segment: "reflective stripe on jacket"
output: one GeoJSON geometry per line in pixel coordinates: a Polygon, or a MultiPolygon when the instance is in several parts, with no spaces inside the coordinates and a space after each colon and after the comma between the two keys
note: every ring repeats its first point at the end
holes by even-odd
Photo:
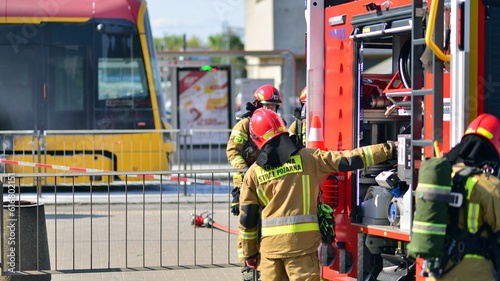
{"type": "MultiPolygon", "coordinates": [[[[485,223],[489,225],[494,233],[500,231],[500,203],[500,180],[496,177],[492,175],[489,176],[483,173],[479,173],[469,177],[466,182],[465,187],[467,194],[467,199],[468,205],[466,217],[464,217],[464,211],[459,211],[459,228],[463,229],[465,226],[465,220],[467,220],[467,229],[469,233],[475,233],[485,223]]],[[[465,166],[462,164],[458,164],[453,167],[454,172],[456,172],[465,166]]],[[[488,236],[484,232],[482,236],[488,236]]]]}

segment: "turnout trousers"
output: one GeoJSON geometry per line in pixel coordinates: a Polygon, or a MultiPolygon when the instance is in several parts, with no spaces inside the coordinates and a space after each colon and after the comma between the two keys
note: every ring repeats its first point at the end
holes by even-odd
{"type": "Polygon", "coordinates": [[[274,259],[262,257],[258,268],[261,273],[261,281],[276,281],[289,280],[300,281],[304,280],[311,281],[320,281],[320,268],[317,253],[313,252],[305,255],[288,258],[274,259]]]}

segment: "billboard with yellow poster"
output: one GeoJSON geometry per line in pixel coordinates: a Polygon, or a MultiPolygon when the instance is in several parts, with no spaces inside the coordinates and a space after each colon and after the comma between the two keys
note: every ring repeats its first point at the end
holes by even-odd
{"type": "Polygon", "coordinates": [[[227,143],[228,135],[220,132],[230,129],[230,77],[230,70],[229,66],[218,67],[206,66],[204,67],[182,68],[177,68],[178,110],[178,118],[179,122],[178,127],[181,131],[188,129],[195,130],[196,134],[193,137],[192,144],[223,144],[227,143]]]}

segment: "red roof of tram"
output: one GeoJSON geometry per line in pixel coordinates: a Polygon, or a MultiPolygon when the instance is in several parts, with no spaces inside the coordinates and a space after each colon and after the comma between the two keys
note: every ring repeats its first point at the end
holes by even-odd
{"type": "Polygon", "coordinates": [[[51,1],[29,0],[0,0],[0,23],[11,22],[11,18],[23,18],[23,22],[38,22],[48,18],[52,18],[51,22],[55,18],[61,18],[61,22],[65,18],[123,18],[136,23],[138,13],[141,3],[146,2],[143,0],[65,0],[51,1]]]}

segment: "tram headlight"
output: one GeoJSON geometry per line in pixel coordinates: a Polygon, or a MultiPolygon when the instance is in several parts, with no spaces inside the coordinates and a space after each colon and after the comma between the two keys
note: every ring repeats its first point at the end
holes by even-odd
{"type": "Polygon", "coordinates": [[[105,30],[105,25],[101,23],[97,25],[96,28],[97,31],[103,33],[105,30]]]}

